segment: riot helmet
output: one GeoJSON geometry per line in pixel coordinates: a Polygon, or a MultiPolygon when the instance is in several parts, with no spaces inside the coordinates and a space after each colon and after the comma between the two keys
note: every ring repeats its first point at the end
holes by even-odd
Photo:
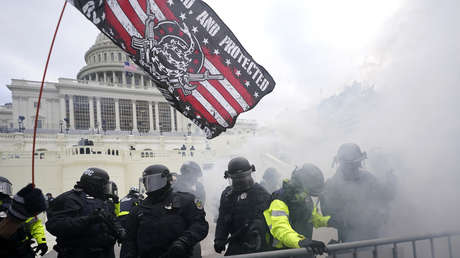
{"type": "Polygon", "coordinates": [[[161,189],[169,185],[170,185],[171,175],[170,171],[167,167],[163,165],[158,164],[156,165],[152,165],[146,168],[143,172],[142,179],[145,189],[147,193],[153,192],[161,189]]]}
{"type": "Polygon", "coordinates": [[[345,143],[340,146],[338,150],[337,154],[335,158],[335,163],[339,163],[340,165],[345,164],[361,164],[361,162],[367,158],[367,156],[366,152],[362,152],[360,148],[357,144],[353,143],[345,143]]]}
{"type": "Polygon", "coordinates": [[[322,191],[324,187],[324,181],[325,183],[324,177],[322,172],[319,168],[312,164],[306,162],[300,169],[296,168],[292,173],[291,178],[291,182],[300,189],[307,192],[313,196],[318,196],[322,191]]]}
{"type": "Polygon", "coordinates": [[[202,172],[201,168],[198,163],[197,163],[193,161],[187,161],[182,165],[180,169],[181,175],[188,175],[195,178],[202,177],[202,172]]]}
{"type": "Polygon", "coordinates": [[[233,190],[238,191],[244,191],[249,189],[254,183],[251,173],[255,171],[255,166],[250,164],[246,158],[240,157],[236,157],[231,160],[228,164],[228,169],[225,173],[224,178],[230,178],[233,190]]]}
{"type": "Polygon", "coordinates": [[[11,196],[12,194],[12,184],[7,178],[0,176],[0,195],[4,195],[11,196]]]}
{"type": "Polygon", "coordinates": [[[136,187],[131,187],[128,194],[139,194],[139,189],[136,187]]]}
{"type": "Polygon", "coordinates": [[[266,169],[263,176],[263,180],[267,182],[278,182],[280,180],[281,176],[275,168],[271,167],[266,169]]]}
{"type": "Polygon", "coordinates": [[[367,159],[367,155],[366,152],[362,152],[360,148],[357,144],[351,143],[346,143],[341,145],[333,162],[339,164],[339,172],[343,175],[346,180],[354,180],[359,178],[360,171],[359,169],[362,165],[363,160],[367,159]]]}
{"type": "Polygon", "coordinates": [[[77,185],[82,188],[84,192],[96,198],[101,199],[105,198],[106,195],[110,193],[112,186],[109,180],[109,174],[105,170],[98,168],[89,168],[84,171],[77,185]]]}
{"type": "Polygon", "coordinates": [[[140,192],[138,188],[136,187],[131,187],[128,193],[129,196],[132,196],[138,198],[140,196],[140,192]]]}

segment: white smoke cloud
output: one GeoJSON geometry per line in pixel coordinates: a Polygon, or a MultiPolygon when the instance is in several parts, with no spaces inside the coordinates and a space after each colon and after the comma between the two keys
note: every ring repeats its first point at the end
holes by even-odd
{"type": "MultiPolygon", "coordinates": [[[[253,159],[257,166],[264,167],[265,160],[255,157],[261,153],[273,153],[291,163],[300,165],[305,162],[312,162],[321,167],[327,178],[336,173],[331,167],[332,159],[341,143],[356,142],[371,156],[383,153],[398,179],[399,187],[385,235],[403,235],[421,232],[436,232],[448,229],[460,229],[458,201],[460,194],[460,167],[457,156],[460,152],[460,121],[459,116],[460,104],[460,15],[460,2],[453,0],[437,1],[413,0],[407,2],[385,25],[373,48],[363,49],[365,63],[356,74],[355,80],[362,80],[354,87],[344,79],[341,83],[350,86],[331,100],[342,99],[341,104],[327,109],[324,105],[320,108],[307,105],[292,105],[284,99],[278,108],[280,114],[267,125],[267,134],[263,130],[239,150],[241,154],[253,159]]],[[[318,68],[332,78],[343,73],[333,64],[328,69],[318,68]]],[[[293,79],[298,98],[302,98],[312,86],[297,85],[293,79]]],[[[302,63],[294,58],[292,64],[297,72],[302,72],[302,63]]],[[[321,87],[321,82],[330,83],[334,80],[318,79],[315,87],[321,87]]],[[[369,160],[367,167],[377,173],[374,163],[369,160]]],[[[285,45],[276,50],[287,50],[285,45]]],[[[286,177],[291,171],[283,171],[286,177]]],[[[298,104],[298,99],[291,102],[298,104]]],[[[337,76],[342,79],[347,76],[337,76]]]]}

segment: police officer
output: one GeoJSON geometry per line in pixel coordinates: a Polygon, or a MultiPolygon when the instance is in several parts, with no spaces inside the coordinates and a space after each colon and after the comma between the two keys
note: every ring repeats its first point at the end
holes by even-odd
{"type": "MultiPolygon", "coordinates": [[[[35,248],[35,253],[39,253],[42,257],[48,250],[44,227],[40,219],[31,216],[26,218],[19,231],[16,235],[18,242],[22,242],[21,246],[24,250],[24,257],[30,256],[35,257],[34,251],[31,246],[31,239],[33,238],[37,242],[37,246],[35,248]]],[[[10,211],[14,216],[16,208],[11,207],[13,200],[10,196],[12,195],[12,185],[10,181],[6,178],[0,176],[0,219],[5,219],[10,211]]],[[[20,217],[19,215],[15,217],[20,217]]]]}
{"type": "MultiPolygon", "coordinates": [[[[142,197],[139,192],[138,188],[134,187],[131,187],[128,193],[125,197],[121,199],[120,204],[120,209],[118,215],[117,213],[117,217],[123,227],[126,228],[127,226],[128,215],[133,207],[139,205],[142,200],[142,197]]],[[[121,252],[124,252],[125,245],[121,245],[121,252]]]]}
{"type": "Polygon", "coordinates": [[[183,164],[180,169],[181,174],[177,176],[177,180],[173,186],[174,190],[177,191],[186,192],[190,193],[194,195],[198,198],[205,204],[206,199],[206,195],[205,190],[203,184],[199,180],[202,176],[202,170],[198,163],[192,161],[188,161],[183,164]]]}
{"type": "Polygon", "coordinates": [[[270,167],[271,168],[266,169],[264,173],[263,178],[260,184],[263,187],[270,193],[272,193],[276,190],[278,190],[281,182],[281,176],[278,171],[274,168],[270,167]]]}
{"type": "Polygon", "coordinates": [[[301,168],[293,171],[290,180],[284,180],[282,188],[274,192],[272,196],[272,201],[269,208],[264,211],[264,216],[272,237],[272,246],[278,249],[285,248],[299,248],[303,247],[311,251],[316,255],[320,255],[327,251],[324,243],[320,241],[312,240],[313,227],[325,227],[330,217],[324,217],[320,215],[314,202],[311,196],[316,197],[322,191],[324,184],[324,178],[320,169],[312,164],[304,164],[301,168]]]}
{"type": "Polygon", "coordinates": [[[137,187],[131,187],[128,193],[125,197],[121,199],[120,204],[120,212],[118,215],[121,220],[121,218],[125,218],[124,216],[128,215],[132,207],[139,205],[142,200],[141,196],[137,187]]]}
{"type": "Polygon", "coordinates": [[[53,201],[54,199],[54,198],[51,193],[46,193],[45,198],[46,198],[45,201],[46,201],[47,207],[49,207],[49,203],[53,201]]]}
{"type": "MultiPolygon", "coordinates": [[[[205,190],[203,184],[199,180],[202,176],[202,172],[201,168],[197,162],[191,161],[187,161],[181,166],[180,170],[181,174],[176,176],[175,184],[173,182],[173,190],[179,192],[186,192],[192,194],[202,201],[204,206],[206,199],[206,195],[205,190]]],[[[201,257],[201,247],[198,243],[194,248],[193,257],[201,257]]]]}
{"type": "Polygon", "coordinates": [[[264,251],[266,246],[265,240],[266,228],[263,217],[263,212],[268,206],[270,199],[270,194],[259,184],[255,183],[251,175],[255,170],[255,166],[250,164],[246,158],[240,157],[236,157],[228,162],[228,169],[225,173],[224,177],[230,179],[231,185],[224,190],[221,196],[214,243],[214,248],[217,253],[224,251],[228,242],[228,248],[225,255],[233,255],[264,251]]]}
{"type": "Polygon", "coordinates": [[[338,230],[339,240],[344,242],[378,238],[380,230],[388,214],[388,206],[392,196],[392,190],[377,180],[377,178],[369,172],[362,169],[362,163],[367,157],[366,153],[361,151],[360,147],[353,143],[347,143],[340,146],[333,163],[338,164],[337,172],[333,177],[327,180],[323,194],[321,196],[321,208],[323,213],[331,216],[333,223],[329,223],[338,230]]]}
{"type": "Polygon", "coordinates": [[[83,257],[114,258],[114,244],[117,239],[121,241],[124,233],[120,226],[115,225],[114,220],[115,216],[113,206],[111,207],[106,200],[111,185],[108,173],[102,169],[98,168],[87,168],[73,189],[58,196],[51,204],[47,211],[48,220],[46,223],[47,230],[56,237],[57,245],[53,247],[58,253],[58,258],[83,257]]]}
{"type": "Polygon", "coordinates": [[[170,258],[191,257],[193,246],[205,238],[208,232],[209,227],[205,217],[202,202],[191,194],[180,192],[173,192],[171,185],[171,175],[169,169],[163,165],[151,165],[144,170],[142,179],[147,193],[147,198],[140,204],[132,208],[128,216],[127,225],[128,234],[127,239],[123,246],[121,258],[130,258],[165,257],[170,258]]]}
{"type": "MultiPolygon", "coordinates": [[[[35,257],[35,254],[30,247],[30,242],[27,238],[30,233],[23,224],[27,219],[38,215],[38,214],[46,209],[46,205],[44,197],[41,190],[35,187],[31,184],[29,184],[17,193],[12,200],[6,204],[2,202],[2,211],[0,211],[0,257],[19,258],[30,258],[35,257]]],[[[10,182],[6,178],[0,177],[0,191],[4,194],[9,196],[13,190],[10,182]]]]}

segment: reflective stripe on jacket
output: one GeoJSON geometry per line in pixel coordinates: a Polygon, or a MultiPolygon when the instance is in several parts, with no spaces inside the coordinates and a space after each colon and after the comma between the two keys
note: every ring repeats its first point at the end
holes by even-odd
{"type": "MultiPolygon", "coordinates": [[[[299,248],[298,242],[306,238],[306,237],[301,234],[297,233],[292,227],[289,220],[289,209],[285,202],[278,199],[276,199],[271,202],[269,209],[264,211],[264,216],[267,224],[273,237],[273,242],[272,246],[276,248],[282,248],[286,247],[291,248],[299,248]]],[[[312,212],[312,216],[308,222],[313,224],[315,228],[323,227],[327,227],[330,216],[323,216],[317,212],[316,204],[312,212]]]]}
{"type": "Polygon", "coordinates": [[[118,217],[127,215],[131,212],[127,211],[123,211],[121,212],[117,215],[118,217]]]}
{"type": "Polygon", "coordinates": [[[291,226],[289,220],[289,210],[287,205],[282,201],[278,199],[274,199],[271,203],[269,208],[264,211],[264,216],[267,224],[269,228],[271,234],[274,238],[273,247],[278,248],[288,247],[289,248],[299,248],[299,241],[306,238],[302,235],[297,233],[291,226]]]}
{"type": "Polygon", "coordinates": [[[40,219],[33,217],[31,217],[25,221],[25,225],[26,229],[30,234],[37,242],[37,244],[46,243],[45,227],[43,225],[40,219]]]}

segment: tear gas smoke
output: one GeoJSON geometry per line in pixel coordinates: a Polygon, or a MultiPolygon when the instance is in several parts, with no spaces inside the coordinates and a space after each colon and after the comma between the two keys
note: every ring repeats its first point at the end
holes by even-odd
{"type": "MultiPolygon", "coordinates": [[[[447,1],[412,1],[407,2],[386,25],[383,34],[377,39],[374,50],[367,54],[376,62],[366,65],[366,80],[350,84],[340,93],[323,100],[320,105],[313,107],[299,106],[293,107],[286,101],[279,116],[258,131],[258,136],[248,139],[246,145],[234,150],[234,154],[246,156],[257,167],[256,178],[261,179],[264,169],[274,164],[265,154],[270,154],[288,164],[300,165],[310,161],[320,167],[327,178],[336,172],[330,165],[339,145],[346,142],[355,142],[367,153],[369,158],[364,167],[379,176],[390,170],[398,177],[398,185],[388,221],[382,233],[387,236],[392,236],[460,229],[458,198],[460,194],[460,164],[457,157],[460,152],[460,47],[460,15],[460,2],[453,0],[447,1]]],[[[224,180],[206,176],[205,184],[218,199],[222,188],[218,183],[224,180]]],[[[217,177],[221,178],[229,159],[217,162],[214,170],[217,177]]],[[[283,165],[283,176],[288,177],[293,169],[283,165]]],[[[329,76],[333,78],[336,72],[332,66],[329,76]]],[[[309,92],[298,85],[298,92],[309,92]]],[[[301,64],[297,62],[295,69],[302,70],[301,64]]],[[[284,86],[279,83],[278,92],[284,86]]]]}

